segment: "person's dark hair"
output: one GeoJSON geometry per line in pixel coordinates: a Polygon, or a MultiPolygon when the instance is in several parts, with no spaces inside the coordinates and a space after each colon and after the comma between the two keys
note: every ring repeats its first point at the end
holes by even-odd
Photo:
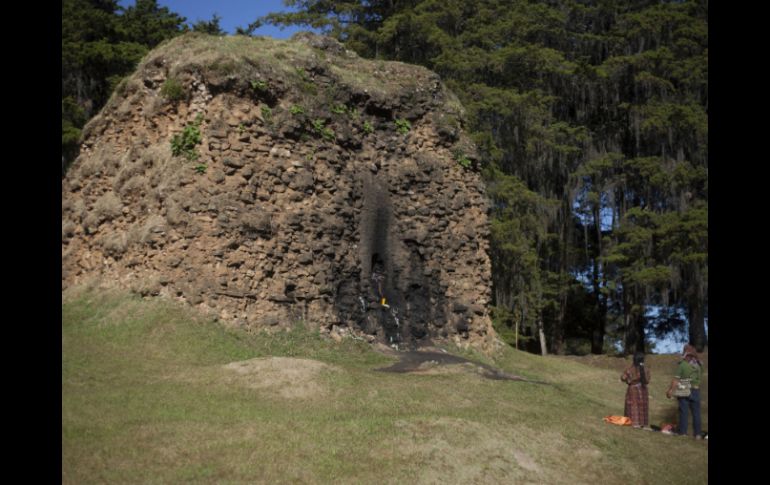
{"type": "Polygon", "coordinates": [[[641,384],[646,387],[647,383],[646,374],[644,364],[644,353],[640,352],[636,352],[633,358],[633,362],[634,366],[636,366],[640,376],[641,384]]]}

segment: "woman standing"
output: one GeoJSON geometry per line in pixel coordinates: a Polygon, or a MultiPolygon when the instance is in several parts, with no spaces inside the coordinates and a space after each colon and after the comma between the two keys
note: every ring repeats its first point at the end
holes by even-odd
{"type": "Polygon", "coordinates": [[[701,439],[700,391],[701,371],[702,365],[697,356],[697,352],[694,346],[686,344],[683,349],[683,357],[679,364],[676,375],[666,393],[667,398],[671,398],[674,388],[680,379],[683,380],[688,379],[691,387],[690,395],[685,397],[677,397],[679,410],[679,425],[678,434],[683,435],[687,435],[688,423],[688,411],[692,411],[694,434],[695,439],[701,439]]]}
{"type": "Polygon", "coordinates": [[[650,380],[650,371],[644,367],[644,354],[641,352],[636,352],[633,358],[633,364],[626,369],[621,376],[621,380],[628,384],[625,400],[624,416],[630,417],[633,427],[637,428],[649,426],[649,397],[647,385],[650,380]]]}

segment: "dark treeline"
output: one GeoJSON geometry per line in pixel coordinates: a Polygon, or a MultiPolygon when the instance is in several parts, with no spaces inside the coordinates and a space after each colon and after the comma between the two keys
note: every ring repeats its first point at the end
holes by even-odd
{"type": "Polygon", "coordinates": [[[116,0],[62,0],[62,171],[77,156],[81,127],[102,108],[119,82],[133,71],[141,58],[159,43],[189,30],[200,31],[212,34],[223,34],[219,26],[219,17],[215,15],[210,21],[198,21],[191,26],[185,24],[186,19],[158,5],[156,0],[137,0],[134,6],[126,8],[120,7],[116,0]]]}
{"type": "MultiPolygon", "coordinates": [[[[511,343],[517,331],[520,348],[539,350],[541,333],[550,352],[608,352],[619,340],[625,352],[650,349],[650,337],[684,331],[700,351],[707,345],[705,327],[708,311],[708,1],[590,0],[288,0],[298,12],[269,15],[238,31],[244,35],[263,23],[305,25],[322,30],[362,56],[420,64],[438,72],[467,108],[469,130],[482,152],[482,165],[492,203],[493,318],[500,334],[511,343]],[[651,307],[660,311],[649,317],[651,307]]],[[[74,21],[69,30],[63,21],[63,151],[65,147],[65,118],[75,127],[102,106],[117,78],[128,73],[148,47],[185,30],[184,19],[156,6],[156,1],[136,2],[156,23],[141,22],[145,30],[128,28],[139,13],[118,12],[114,1],[67,0],[62,9],[66,19],[68,3],[84,10],[113,19],[109,22],[74,21]],[[87,44],[97,38],[133,56],[125,64],[93,63],[82,49],[65,49],[67,41],[87,44]]],[[[91,46],[96,53],[104,44],[91,46]]]]}

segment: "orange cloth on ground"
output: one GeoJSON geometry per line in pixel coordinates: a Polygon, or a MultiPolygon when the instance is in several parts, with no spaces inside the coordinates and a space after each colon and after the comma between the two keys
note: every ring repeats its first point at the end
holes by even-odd
{"type": "Polygon", "coordinates": [[[631,425],[631,420],[629,417],[621,416],[607,416],[603,418],[605,422],[612,424],[621,425],[631,425]]]}

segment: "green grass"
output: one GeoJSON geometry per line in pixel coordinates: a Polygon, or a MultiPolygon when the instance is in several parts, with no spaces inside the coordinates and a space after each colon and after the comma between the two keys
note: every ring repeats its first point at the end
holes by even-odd
{"type": "MultiPolygon", "coordinates": [[[[446,372],[430,375],[381,373],[372,370],[394,362],[359,341],[346,339],[338,345],[301,326],[273,334],[229,330],[176,303],[159,299],[145,300],[124,293],[83,289],[68,291],[63,301],[62,344],[62,483],[643,483],[707,483],[708,443],[604,424],[602,416],[622,413],[624,388],[615,368],[604,368],[558,357],[545,358],[508,349],[495,359],[485,358],[509,372],[551,382],[553,386],[483,379],[471,373],[446,372]],[[271,356],[324,362],[324,366],[304,382],[302,372],[291,377],[293,384],[264,382],[273,370],[241,375],[224,368],[225,364],[271,356]],[[281,392],[291,387],[306,391],[288,397],[281,392]]],[[[666,406],[673,408],[675,403],[653,401],[652,420],[666,406]]]]}

